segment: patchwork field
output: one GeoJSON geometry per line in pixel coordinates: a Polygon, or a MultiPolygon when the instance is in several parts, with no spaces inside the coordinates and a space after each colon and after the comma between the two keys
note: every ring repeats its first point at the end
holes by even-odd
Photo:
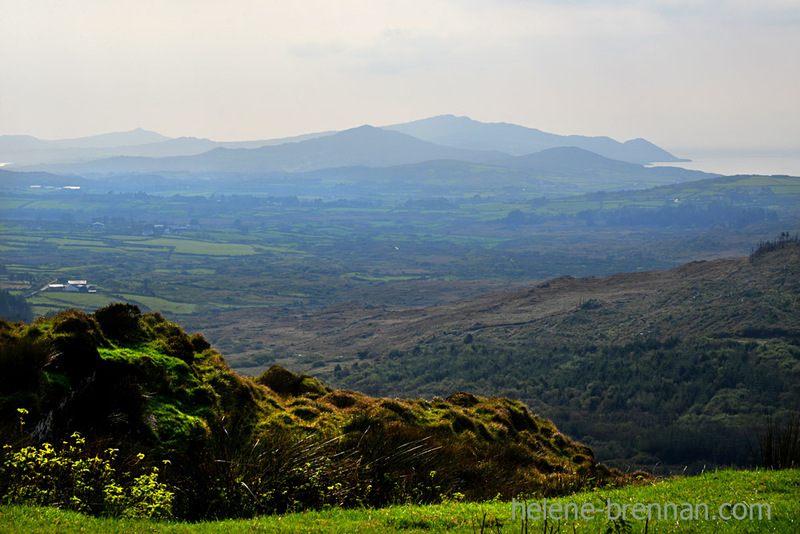
{"type": "MultiPolygon", "coordinates": [[[[313,309],[349,301],[372,305],[417,306],[448,302],[498,289],[520,287],[560,275],[591,276],[672,267],[691,260],[744,255],[760,240],[771,238],[795,224],[800,200],[800,179],[788,177],[739,176],[633,191],[597,192],[580,196],[548,198],[522,195],[517,200],[485,192],[471,197],[433,198],[423,196],[398,200],[324,200],[312,197],[275,198],[262,195],[213,196],[193,195],[101,194],[51,189],[9,190],[2,200],[0,286],[30,298],[36,314],[46,314],[71,305],[90,310],[123,299],[172,316],[190,316],[195,329],[215,324],[217,313],[258,307],[277,318],[300,309],[313,309]],[[96,294],[68,294],[38,291],[49,282],[85,278],[98,289],[96,294]]],[[[212,341],[228,346],[232,340],[219,338],[212,341]]]]}

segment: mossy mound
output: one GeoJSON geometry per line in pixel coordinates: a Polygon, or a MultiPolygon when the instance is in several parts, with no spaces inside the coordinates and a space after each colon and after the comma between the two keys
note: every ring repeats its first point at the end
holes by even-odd
{"type": "Polygon", "coordinates": [[[266,386],[282,396],[300,396],[319,397],[331,391],[331,389],[326,387],[318,380],[308,375],[297,375],[277,365],[273,365],[261,375],[255,379],[256,383],[266,386]]]}
{"type": "Polygon", "coordinates": [[[394,502],[433,502],[458,493],[471,500],[523,494],[554,494],[599,484],[622,484],[626,477],[595,462],[592,451],[559,433],[551,422],[534,415],[521,403],[503,398],[482,398],[461,391],[445,399],[413,400],[375,398],[353,391],[331,389],[314,378],[274,366],[254,380],[237,375],[200,335],[190,336],[158,314],[143,314],[134,305],[118,304],[88,314],[71,309],[31,324],[0,322],[0,415],[5,435],[20,441],[57,442],[76,431],[94,441],[131,451],[146,449],[155,460],[171,460],[166,476],[180,498],[175,511],[187,518],[229,517],[329,505],[381,505],[394,502]],[[20,407],[27,411],[23,433],[18,422],[20,407]]]}

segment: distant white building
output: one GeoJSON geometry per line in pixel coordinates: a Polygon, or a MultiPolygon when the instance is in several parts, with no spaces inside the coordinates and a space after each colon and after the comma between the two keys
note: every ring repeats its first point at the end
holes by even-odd
{"type": "Polygon", "coordinates": [[[63,290],[69,292],[96,293],[96,289],[88,284],[87,280],[68,280],[67,284],[65,285],[63,290]]]}
{"type": "Polygon", "coordinates": [[[49,283],[46,289],[50,291],[81,292],[79,293],[97,293],[96,287],[89,285],[87,280],[68,280],[66,284],[58,283],[49,283]]]}

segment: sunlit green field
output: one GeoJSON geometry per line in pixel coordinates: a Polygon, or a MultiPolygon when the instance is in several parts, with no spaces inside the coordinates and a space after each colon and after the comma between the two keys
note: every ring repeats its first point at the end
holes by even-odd
{"type": "Polygon", "coordinates": [[[726,471],[706,473],[700,476],[670,480],[640,487],[579,493],[570,497],[546,500],[550,518],[545,522],[539,509],[546,503],[542,498],[523,499],[524,505],[532,505],[529,519],[523,519],[523,505],[504,501],[481,503],[448,502],[443,504],[423,506],[414,505],[394,506],[381,509],[330,509],[248,519],[193,524],[136,520],[90,518],[76,513],[44,508],[0,506],[0,532],[114,533],[147,532],[170,534],[210,534],[234,532],[293,533],[317,532],[332,533],[490,533],[596,533],[645,532],[659,534],[696,533],[796,533],[800,528],[800,470],[778,471],[726,471]],[[650,519],[642,509],[650,509],[650,519]],[[658,509],[665,515],[658,519],[658,509]]]}
{"type": "Polygon", "coordinates": [[[73,293],[61,291],[47,291],[29,299],[36,312],[45,313],[49,311],[72,307],[84,309],[94,309],[105,306],[118,300],[106,294],[98,293],[73,293]]]}
{"type": "Polygon", "coordinates": [[[253,254],[255,253],[252,246],[244,244],[230,243],[220,243],[181,238],[177,237],[163,237],[159,238],[134,242],[137,246],[160,247],[169,247],[174,253],[181,254],[188,254],[212,256],[237,256],[253,254]]]}

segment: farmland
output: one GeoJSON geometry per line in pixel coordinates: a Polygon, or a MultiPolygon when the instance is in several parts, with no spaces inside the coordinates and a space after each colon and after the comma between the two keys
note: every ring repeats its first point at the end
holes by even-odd
{"type": "MultiPolygon", "coordinates": [[[[221,312],[262,307],[275,317],[349,301],[368,305],[418,306],[445,302],[502,288],[518,287],[560,275],[601,276],[618,272],[669,268],[687,261],[746,254],[755,243],[796,225],[800,179],[788,177],[739,176],[634,191],[600,192],[551,198],[523,194],[515,198],[486,194],[467,197],[427,197],[422,189],[409,198],[355,198],[275,197],[256,192],[242,195],[222,195],[199,191],[193,194],[167,196],[141,193],[94,193],[88,190],[34,189],[9,186],[1,201],[0,286],[27,297],[38,315],[73,306],[91,310],[115,301],[127,301],[170,316],[187,316],[184,321],[198,330],[214,323],[221,312]],[[38,290],[48,282],[87,278],[99,291],[93,295],[38,290]]],[[[213,339],[224,348],[233,349],[232,339],[213,339]]]]}

